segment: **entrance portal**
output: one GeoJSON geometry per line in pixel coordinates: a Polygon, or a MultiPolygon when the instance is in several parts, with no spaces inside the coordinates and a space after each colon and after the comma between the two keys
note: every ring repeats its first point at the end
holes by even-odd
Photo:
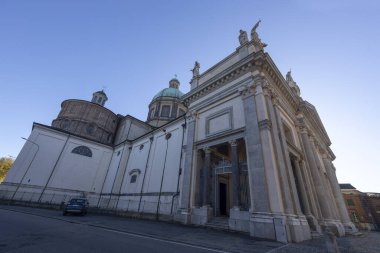
{"type": "Polygon", "coordinates": [[[224,183],[219,183],[219,201],[220,215],[227,215],[227,185],[224,183]]]}

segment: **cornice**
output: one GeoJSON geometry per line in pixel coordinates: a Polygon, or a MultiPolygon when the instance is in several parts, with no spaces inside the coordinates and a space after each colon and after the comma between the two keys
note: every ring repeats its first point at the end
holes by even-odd
{"type": "Polygon", "coordinates": [[[262,52],[256,52],[258,53],[253,53],[249,55],[245,58],[222,71],[204,83],[190,91],[190,92],[181,97],[181,98],[187,106],[192,102],[216,90],[230,82],[247,73],[253,71],[254,63],[258,58],[262,56],[262,52]]]}
{"type": "Polygon", "coordinates": [[[320,137],[324,144],[330,147],[331,143],[331,142],[327,133],[319,116],[314,106],[305,100],[300,103],[299,110],[304,116],[304,117],[309,124],[312,131],[314,133],[319,137],[320,137]]]}
{"type": "Polygon", "coordinates": [[[263,72],[266,77],[271,79],[272,82],[270,82],[274,88],[281,97],[285,98],[286,102],[291,106],[294,111],[296,111],[298,107],[300,102],[300,98],[293,92],[287,83],[285,79],[273,61],[268,53],[265,53],[261,59],[254,63],[260,72],[263,72]]]}

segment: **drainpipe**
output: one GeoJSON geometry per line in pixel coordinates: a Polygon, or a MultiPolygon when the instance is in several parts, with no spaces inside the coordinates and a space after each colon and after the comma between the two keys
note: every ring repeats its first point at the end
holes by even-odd
{"type": "Polygon", "coordinates": [[[10,202],[13,201],[14,198],[22,183],[25,177],[28,172],[30,167],[34,160],[36,156],[39,151],[39,145],[33,141],[30,140],[23,137],[20,137],[23,139],[35,145],[36,145],[37,149],[33,156],[33,157],[30,162],[23,176],[14,193],[11,198],[10,202]]]}
{"type": "MultiPolygon", "coordinates": [[[[116,205],[116,209],[117,208],[119,201],[121,193],[122,187],[124,180],[126,172],[126,170],[125,170],[122,178],[120,187],[117,201],[116,205]]],[[[126,164],[126,168],[127,170],[129,160],[131,153],[132,147],[127,148],[129,149],[129,152],[126,164]]]]}
{"type": "Polygon", "coordinates": [[[126,143],[124,143],[122,151],[120,157],[117,169],[115,175],[112,185],[110,193],[110,197],[108,202],[107,205],[107,210],[109,207],[110,201],[113,194],[113,192],[112,194],[114,186],[116,179],[117,175],[120,168],[120,166],[123,154],[124,154],[125,144],[126,143]]]}
{"type": "Polygon", "coordinates": [[[55,170],[60,159],[65,148],[70,136],[70,134],[69,134],[61,151],[53,168],[45,185],[42,191],[40,196],[39,197],[38,202],[40,202],[50,180],[55,170]]]}
{"type": "Polygon", "coordinates": [[[182,166],[181,168],[183,154],[183,150],[184,136],[187,123],[186,122],[186,118],[184,115],[185,122],[186,123],[182,124],[183,131],[182,134],[181,151],[179,165],[179,169],[177,183],[177,188],[176,192],[173,196],[172,198],[171,209],[171,215],[173,211],[174,199],[175,197],[179,195],[179,187],[180,177],[182,173],[182,166]]]}
{"type": "Polygon", "coordinates": [[[148,168],[148,164],[150,156],[151,149],[154,136],[150,137],[150,145],[149,149],[146,163],[144,171],[143,179],[140,193],[140,198],[138,208],[138,213],[140,212],[140,208],[142,199],[143,189],[146,176],[147,168],[148,168]]]}
{"type": "Polygon", "coordinates": [[[102,194],[104,187],[108,174],[110,167],[110,165],[112,161],[114,154],[113,150],[112,153],[112,155],[108,166],[106,174],[103,181],[102,187],[100,192],[98,201],[97,206],[99,209],[99,206],[102,194]]]}

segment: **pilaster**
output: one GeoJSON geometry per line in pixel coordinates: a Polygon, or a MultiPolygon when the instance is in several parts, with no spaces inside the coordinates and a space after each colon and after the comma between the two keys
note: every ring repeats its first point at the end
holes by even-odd
{"type": "Polygon", "coordinates": [[[246,133],[245,138],[247,157],[248,169],[249,185],[251,201],[251,210],[257,212],[270,212],[269,198],[268,193],[262,151],[257,116],[255,99],[254,95],[255,89],[255,85],[252,83],[243,87],[239,90],[242,97],[244,109],[244,114],[246,125],[246,133]]]}
{"type": "Polygon", "coordinates": [[[261,144],[263,158],[265,169],[265,174],[267,183],[268,193],[270,205],[270,210],[275,213],[282,213],[284,210],[282,200],[280,194],[281,194],[281,190],[279,186],[278,173],[274,155],[274,150],[271,131],[272,129],[272,123],[269,117],[266,102],[263,91],[263,88],[268,85],[267,81],[264,77],[258,76],[254,80],[256,87],[255,97],[257,116],[260,138],[261,136],[261,144]]]}
{"type": "Polygon", "coordinates": [[[193,162],[194,144],[195,135],[196,121],[197,114],[193,111],[188,113],[187,118],[187,144],[185,150],[185,156],[184,167],[182,175],[182,187],[180,192],[179,205],[178,211],[174,218],[175,220],[186,224],[190,222],[190,205],[191,183],[191,179],[193,162]]]}

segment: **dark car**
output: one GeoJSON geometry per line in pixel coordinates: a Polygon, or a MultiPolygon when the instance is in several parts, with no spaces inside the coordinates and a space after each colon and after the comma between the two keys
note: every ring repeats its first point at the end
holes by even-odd
{"type": "Polygon", "coordinates": [[[63,211],[63,215],[67,215],[68,213],[72,213],[84,215],[88,213],[87,212],[89,204],[87,199],[85,198],[73,198],[65,205],[63,211]]]}

